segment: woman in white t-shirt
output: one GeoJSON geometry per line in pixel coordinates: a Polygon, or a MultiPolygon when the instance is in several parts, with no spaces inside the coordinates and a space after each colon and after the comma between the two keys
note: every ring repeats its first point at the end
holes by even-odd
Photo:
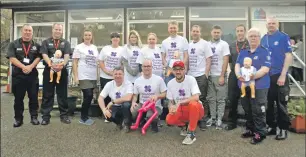
{"type": "MultiPolygon", "coordinates": [[[[120,36],[119,33],[112,33],[110,37],[111,37],[111,45],[104,46],[99,55],[100,78],[101,90],[103,89],[107,82],[112,81],[113,79],[113,69],[118,66],[120,66],[121,54],[123,49],[120,45],[119,47],[120,40],[120,36]]],[[[105,103],[106,104],[107,104],[112,100],[108,97],[104,99],[105,103]]],[[[109,121],[104,121],[107,122],[109,121]]]]}
{"type": "Polygon", "coordinates": [[[91,125],[94,121],[88,117],[88,111],[91,104],[91,102],[93,98],[93,91],[96,86],[97,82],[97,63],[98,51],[96,46],[92,44],[93,42],[92,32],[88,30],[84,30],[83,42],[75,47],[72,58],[73,58],[73,68],[74,80],[76,84],[79,84],[81,89],[83,93],[83,100],[81,112],[81,118],[79,122],[82,124],[91,125]]]}
{"type": "Polygon", "coordinates": [[[130,82],[134,83],[135,81],[140,75],[138,64],[137,65],[136,61],[139,55],[142,44],[140,37],[137,31],[133,30],[131,30],[129,36],[129,41],[127,45],[125,45],[123,49],[121,61],[124,67],[125,79],[130,81],[130,82]]]}
{"type": "Polygon", "coordinates": [[[148,46],[145,47],[141,49],[140,53],[136,61],[139,65],[139,70],[142,71],[141,65],[143,64],[143,61],[147,59],[152,60],[153,68],[152,72],[156,75],[162,77],[163,75],[163,68],[161,52],[160,48],[157,46],[156,45],[157,41],[157,37],[155,33],[149,33],[148,36],[148,46]]]}

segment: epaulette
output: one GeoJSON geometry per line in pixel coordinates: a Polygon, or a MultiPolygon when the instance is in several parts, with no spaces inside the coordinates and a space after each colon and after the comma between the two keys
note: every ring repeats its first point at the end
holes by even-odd
{"type": "Polygon", "coordinates": [[[290,36],[288,34],[282,31],[278,31],[281,33],[287,36],[290,36]]]}

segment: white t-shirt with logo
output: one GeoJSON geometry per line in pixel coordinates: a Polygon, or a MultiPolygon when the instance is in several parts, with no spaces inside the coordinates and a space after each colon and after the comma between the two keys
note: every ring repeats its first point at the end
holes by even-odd
{"type": "Polygon", "coordinates": [[[167,86],[168,87],[167,94],[167,98],[170,100],[174,100],[176,104],[177,102],[186,99],[196,94],[201,94],[197,83],[195,78],[193,76],[185,75],[185,78],[183,82],[179,83],[175,80],[177,79],[173,79],[170,81],[169,82],[167,86]]]}
{"type": "Polygon", "coordinates": [[[161,51],[166,54],[166,58],[167,64],[171,58],[172,60],[175,51],[179,51],[180,53],[180,57],[182,61],[184,58],[184,51],[187,51],[188,49],[188,43],[187,39],[181,36],[177,35],[176,37],[172,38],[173,37],[168,37],[168,38],[162,41],[161,51]]]}
{"type": "Polygon", "coordinates": [[[75,48],[72,57],[74,59],[78,58],[79,59],[78,64],[78,79],[81,80],[97,80],[97,74],[98,56],[99,54],[96,46],[92,44],[91,45],[87,45],[83,43],[80,43],[82,44],[78,44],[75,48]]]}
{"type": "MultiPolygon", "coordinates": [[[[121,55],[123,48],[120,46],[116,48],[114,48],[110,45],[106,45],[108,46],[103,47],[99,55],[99,59],[100,61],[104,61],[105,67],[108,70],[112,71],[115,67],[120,66],[121,62],[120,64],[121,55]]],[[[106,74],[104,72],[101,68],[100,70],[100,77],[107,79],[113,79],[113,77],[106,74]]]]}
{"type": "Polygon", "coordinates": [[[140,53],[136,61],[136,63],[140,64],[144,64],[143,63],[145,59],[149,59],[152,60],[152,70],[153,74],[157,75],[158,76],[162,76],[163,72],[162,56],[161,53],[160,48],[156,46],[154,49],[148,48],[150,47],[145,47],[141,49],[140,53]]]}
{"type": "Polygon", "coordinates": [[[256,71],[256,68],[252,66],[249,68],[241,67],[241,75],[247,83],[247,81],[250,81],[250,76],[251,74],[255,75],[256,71]]]}
{"type": "Polygon", "coordinates": [[[220,76],[222,71],[223,61],[223,57],[231,54],[230,53],[230,52],[228,43],[220,39],[221,40],[217,42],[213,42],[209,41],[210,45],[213,55],[211,61],[211,66],[210,75],[216,76],[220,76]]]}
{"type": "MultiPolygon", "coordinates": [[[[134,87],[134,94],[139,94],[139,102],[143,104],[143,103],[147,101],[151,96],[160,94],[161,93],[166,91],[167,89],[166,85],[164,81],[161,77],[154,74],[152,74],[151,78],[147,79],[146,79],[142,76],[141,76],[135,80],[134,87]]],[[[160,108],[162,108],[160,99],[156,102],[156,106],[160,108]]]]}
{"type": "Polygon", "coordinates": [[[195,43],[192,41],[189,45],[188,51],[189,61],[189,68],[188,75],[190,75],[194,77],[198,77],[203,75],[205,74],[206,66],[206,59],[212,56],[213,56],[213,54],[209,43],[206,41],[202,39],[199,40],[199,41],[195,43]]]}
{"type": "MultiPolygon", "coordinates": [[[[119,98],[126,96],[128,94],[133,94],[133,84],[129,81],[124,81],[120,87],[117,86],[115,81],[113,80],[109,82],[107,82],[107,83],[104,87],[100,94],[100,96],[104,97],[105,99],[108,95],[110,97],[112,101],[119,98]]],[[[119,104],[115,104],[113,105],[117,105],[119,104]]]]}
{"type": "MultiPolygon", "coordinates": [[[[132,69],[136,69],[140,68],[138,67],[138,63],[136,63],[136,61],[140,53],[140,48],[137,46],[130,46],[130,49],[126,44],[123,48],[122,57],[126,59],[128,61],[129,65],[132,69]]],[[[132,76],[132,75],[128,73],[126,69],[124,69],[125,77],[125,79],[130,81],[130,82],[134,83],[136,79],[140,76],[140,72],[137,76],[132,76]]]]}

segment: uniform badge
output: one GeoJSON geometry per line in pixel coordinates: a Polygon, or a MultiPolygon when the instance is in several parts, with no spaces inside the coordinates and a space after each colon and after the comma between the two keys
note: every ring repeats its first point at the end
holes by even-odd
{"type": "Polygon", "coordinates": [[[258,58],[258,56],[256,56],[252,59],[257,60],[258,58]]]}
{"type": "Polygon", "coordinates": [[[22,51],[22,48],[17,48],[17,51],[22,51]]]}
{"type": "Polygon", "coordinates": [[[53,46],[53,43],[49,43],[49,46],[53,46]]]}
{"type": "Polygon", "coordinates": [[[33,50],[37,50],[36,46],[33,46],[32,48],[33,50]]]}
{"type": "Polygon", "coordinates": [[[61,42],[61,45],[64,46],[66,44],[63,42],[61,42]]]}
{"type": "Polygon", "coordinates": [[[261,110],[263,114],[265,111],[265,106],[261,106],[261,110]]]}
{"type": "Polygon", "coordinates": [[[276,40],[274,43],[275,46],[279,44],[278,40],[277,42],[276,40]]]}

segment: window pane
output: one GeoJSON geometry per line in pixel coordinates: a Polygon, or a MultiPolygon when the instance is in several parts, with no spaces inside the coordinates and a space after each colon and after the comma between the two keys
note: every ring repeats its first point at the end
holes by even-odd
{"type": "Polygon", "coordinates": [[[280,26],[282,26],[284,27],[280,29],[291,37],[301,38],[303,33],[303,25],[306,23],[298,22],[281,22],[280,26]]]}
{"type": "Polygon", "coordinates": [[[245,18],[246,16],[246,9],[232,8],[225,8],[227,9],[221,8],[190,8],[191,12],[190,17],[193,18],[245,18]]]}
{"type": "Polygon", "coordinates": [[[235,29],[238,24],[242,24],[246,25],[246,21],[192,21],[190,27],[190,28],[194,25],[200,25],[202,28],[201,32],[202,36],[202,38],[206,40],[210,40],[211,38],[211,33],[212,28],[214,25],[218,25],[221,26],[223,34],[221,38],[223,40],[224,40],[230,44],[236,40],[235,29]]]}
{"type": "MultiPolygon", "coordinates": [[[[168,29],[168,23],[140,23],[138,24],[130,24],[130,30],[134,30],[138,31],[138,32],[141,37],[142,42],[143,44],[147,44],[147,35],[151,32],[156,34],[158,38],[157,44],[161,44],[161,42],[169,36],[168,29]]],[[[183,31],[183,23],[179,23],[179,29],[178,34],[182,36],[184,36],[183,31]]]]}
{"type": "Polygon", "coordinates": [[[174,9],[161,9],[157,8],[159,9],[129,9],[128,12],[128,19],[131,20],[158,20],[165,19],[170,20],[168,19],[177,20],[184,20],[185,13],[185,9],[184,8],[174,9]]]}
{"type": "Polygon", "coordinates": [[[112,23],[84,23],[86,24],[80,23],[76,23],[70,24],[70,41],[71,39],[71,38],[75,38],[79,39],[77,41],[78,44],[81,43],[84,29],[89,29],[93,31],[94,40],[94,44],[97,46],[104,46],[110,44],[110,34],[113,32],[117,32],[121,34],[121,40],[123,44],[122,30],[123,28],[123,23],[121,22],[116,23],[110,22],[112,23]]]}
{"type": "MultiPolygon", "coordinates": [[[[40,44],[41,44],[42,41],[52,36],[52,26],[32,26],[33,30],[33,40],[40,44]]],[[[21,27],[17,27],[17,38],[20,38],[21,36],[21,28],[23,27],[19,26],[21,27]]]]}
{"type": "Polygon", "coordinates": [[[36,13],[16,13],[16,23],[37,23],[54,22],[64,22],[65,16],[64,12],[46,12],[40,13],[42,12],[38,12],[36,13]]]}
{"type": "Polygon", "coordinates": [[[102,9],[100,10],[79,10],[69,11],[71,12],[70,15],[71,16],[70,20],[123,20],[123,9],[102,9]]]}

